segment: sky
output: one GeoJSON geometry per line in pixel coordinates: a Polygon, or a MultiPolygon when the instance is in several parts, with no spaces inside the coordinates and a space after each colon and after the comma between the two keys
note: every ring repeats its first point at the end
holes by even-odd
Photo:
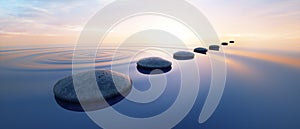
{"type": "MultiPolygon", "coordinates": [[[[191,0],[208,19],[212,25],[222,41],[235,40],[245,45],[254,44],[257,46],[267,46],[272,45],[280,47],[284,46],[286,47],[291,46],[290,49],[296,48],[300,49],[300,0],[225,0],[191,0]]],[[[86,1],[78,0],[53,0],[49,1],[43,0],[4,0],[0,2],[0,46],[19,45],[19,46],[26,45],[60,44],[74,44],[76,43],[82,29],[89,19],[106,4],[113,1],[111,0],[90,0],[86,1]]]]}

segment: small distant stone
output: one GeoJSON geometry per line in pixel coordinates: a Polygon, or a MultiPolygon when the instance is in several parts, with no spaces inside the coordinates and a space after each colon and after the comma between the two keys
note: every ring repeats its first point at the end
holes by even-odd
{"type": "Polygon", "coordinates": [[[206,54],[208,50],[206,48],[198,47],[199,48],[195,48],[194,51],[195,52],[203,54],[206,54]]]}
{"type": "MultiPolygon", "coordinates": [[[[104,108],[114,104],[122,100],[131,91],[132,85],[131,79],[126,75],[108,70],[98,70],[94,71],[90,71],[77,74],[73,75],[74,76],[69,76],[58,81],[55,85],[53,90],[55,97],[57,101],[61,106],[70,105],[80,105],[81,102],[87,105],[91,105],[91,107],[84,107],[90,110],[95,110],[104,108]],[[73,82],[73,78],[79,78],[81,82],[75,89],[73,82]],[[91,82],[96,81],[97,86],[93,86],[91,82]],[[80,102],[78,96],[76,95],[80,95],[80,102]],[[101,92],[102,96],[100,96],[99,91],[101,92]]],[[[67,109],[79,111],[78,107],[67,106],[67,109]]]]}
{"type": "Polygon", "coordinates": [[[229,43],[235,43],[235,41],[229,41],[229,43]]]}
{"type": "Polygon", "coordinates": [[[221,45],[226,46],[229,44],[226,42],[222,42],[221,45]]]}
{"type": "Polygon", "coordinates": [[[219,51],[220,46],[218,45],[210,45],[209,48],[209,50],[212,50],[219,51]]]}
{"type": "Polygon", "coordinates": [[[187,60],[195,58],[194,57],[194,53],[185,51],[179,51],[173,54],[173,58],[177,60],[187,60]]]}
{"type": "Polygon", "coordinates": [[[137,63],[137,67],[145,69],[153,70],[156,69],[163,69],[170,68],[172,64],[171,62],[166,60],[159,57],[148,57],[150,58],[145,58],[138,61],[137,63]]]}

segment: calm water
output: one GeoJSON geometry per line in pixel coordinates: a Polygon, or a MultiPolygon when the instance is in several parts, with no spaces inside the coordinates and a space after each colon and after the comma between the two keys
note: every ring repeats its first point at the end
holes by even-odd
{"type": "MultiPolygon", "coordinates": [[[[211,54],[219,55],[219,52],[211,52],[207,55],[196,54],[195,60],[199,63],[199,71],[201,75],[199,88],[199,95],[193,108],[183,121],[174,128],[182,128],[199,129],[197,128],[210,129],[222,128],[227,129],[264,129],[268,128],[279,129],[299,129],[300,127],[300,62],[300,52],[283,52],[279,55],[273,51],[268,51],[237,47],[232,46],[224,49],[227,59],[227,80],[225,90],[221,102],[212,117],[205,124],[199,124],[197,120],[209,90],[211,71],[209,56],[211,54]]],[[[1,121],[0,128],[4,129],[9,128],[13,129],[18,128],[68,129],[99,128],[85,113],[69,111],[59,106],[55,101],[52,89],[55,83],[63,77],[71,75],[72,71],[72,53],[74,48],[70,46],[63,46],[59,47],[28,47],[24,48],[10,47],[4,47],[0,48],[0,79],[1,83],[0,92],[0,117],[1,121]]],[[[173,62],[172,70],[160,76],[165,76],[167,80],[167,87],[160,97],[156,100],[150,103],[144,104],[133,103],[125,99],[113,106],[118,111],[129,116],[139,117],[141,118],[156,115],[167,109],[174,102],[179,91],[180,83],[180,71],[177,65],[183,62],[187,63],[190,61],[176,61],[167,55],[156,53],[151,51],[143,53],[136,54],[135,50],[142,49],[141,48],[123,48],[118,50],[116,55],[114,48],[104,48],[97,54],[95,65],[97,69],[109,69],[111,65],[119,69],[129,62],[131,62],[129,66],[130,71],[129,75],[132,79],[134,87],[139,90],[144,91],[150,88],[149,76],[138,72],[135,67],[135,62],[140,58],[155,55],[161,56],[173,62]]],[[[82,60],[90,56],[84,52],[90,48],[82,49],[82,60]]],[[[84,62],[78,66],[84,69],[91,64],[84,62]]],[[[175,48],[163,48],[175,52],[181,49],[175,48]]]]}

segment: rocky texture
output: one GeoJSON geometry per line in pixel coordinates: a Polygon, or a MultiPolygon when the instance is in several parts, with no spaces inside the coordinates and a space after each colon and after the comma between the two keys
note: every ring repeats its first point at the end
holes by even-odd
{"type": "Polygon", "coordinates": [[[107,70],[97,70],[95,71],[90,71],[77,74],[62,79],[58,81],[55,85],[53,90],[55,98],[59,105],[69,110],[82,111],[80,104],[84,104],[84,110],[95,110],[107,107],[116,103],[123,99],[131,91],[132,85],[131,79],[127,76],[123,74],[107,70]],[[73,84],[73,79],[77,79],[76,82],[76,89],[73,84]],[[102,95],[102,97],[99,93],[99,89],[102,95]],[[95,81],[97,83],[91,83],[95,81]]]}
{"type": "Polygon", "coordinates": [[[159,57],[148,57],[150,58],[145,58],[138,61],[137,64],[138,67],[148,69],[162,69],[171,67],[172,63],[169,61],[163,59],[159,57]]]}
{"type": "Polygon", "coordinates": [[[172,64],[171,62],[166,60],[159,57],[147,57],[149,58],[144,58],[138,61],[137,64],[137,69],[140,73],[147,74],[160,74],[168,72],[172,69],[172,64]]]}
{"type": "Polygon", "coordinates": [[[185,51],[180,51],[178,52],[177,52],[173,54],[173,58],[177,60],[187,60],[195,58],[194,57],[194,53],[189,52],[185,51]]]}

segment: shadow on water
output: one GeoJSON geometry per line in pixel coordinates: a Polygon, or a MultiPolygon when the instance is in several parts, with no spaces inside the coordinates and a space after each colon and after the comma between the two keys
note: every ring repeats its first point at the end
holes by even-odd
{"type": "Polygon", "coordinates": [[[92,111],[94,111],[106,108],[107,107],[111,106],[119,102],[125,98],[121,95],[118,97],[112,98],[108,100],[105,101],[110,105],[107,105],[100,102],[88,103],[84,103],[84,109],[79,102],[71,102],[63,100],[60,99],[55,96],[54,97],[58,105],[63,108],[67,110],[79,112],[92,111]]]}

